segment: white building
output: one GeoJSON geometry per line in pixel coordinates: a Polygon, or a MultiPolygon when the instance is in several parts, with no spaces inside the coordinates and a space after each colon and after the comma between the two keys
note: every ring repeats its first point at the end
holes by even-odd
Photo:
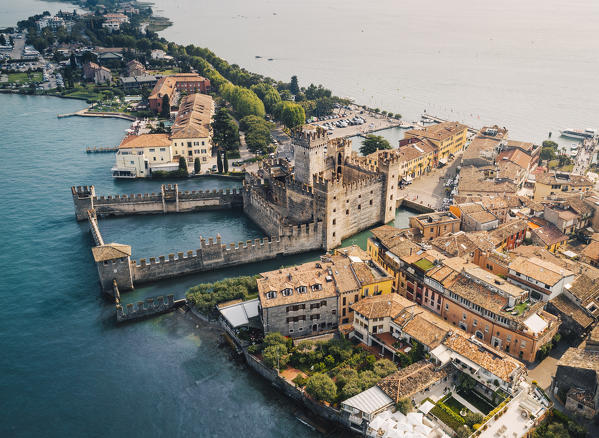
{"type": "Polygon", "coordinates": [[[575,274],[568,270],[553,263],[535,257],[531,258],[519,257],[509,264],[508,280],[514,284],[529,292],[532,299],[536,301],[542,301],[546,302],[556,297],[566,290],[574,280],[575,274]]]}
{"type": "Polygon", "coordinates": [[[177,170],[179,165],[178,160],[173,162],[173,155],[171,149],[171,142],[167,134],[144,134],[137,136],[129,136],[125,137],[119,146],[116,155],[116,161],[115,165],[112,169],[112,176],[116,178],[134,178],[151,176],[153,171],[172,171],[177,170]]]}

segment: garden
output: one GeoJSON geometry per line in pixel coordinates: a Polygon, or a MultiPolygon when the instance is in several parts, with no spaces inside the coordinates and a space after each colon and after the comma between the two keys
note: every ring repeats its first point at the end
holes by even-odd
{"type": "Polygon", "coordinates": [[[221,303],[237,299],[248,300],[258,297],[257,276],[242,276],[239,277],[221,280],[213,283],[202,283],[187,290],[186,295],[187,301],[203,314],[216,319],[218,316],[216,306],[221,303]]]}
{"type": "Polygon", "coordinates": [[[247,351],[258,356],[266,366],[284,372],[285,369],[292,368],[301,371],[292,381],[299,388],[305,388],[306,392],[315,399],[333,404],[337,404],[375,385],[383,378],[395,372],[398,368],[391,360],[385,359],[377,360],[375,356],[360,346],[346,339],[332,339],[320,342],[308,341],[302,341],[294,345],[291,339],[283,336],[279,333],[270,333],[264,337],[264,342],[250,347],[247,351]]]}

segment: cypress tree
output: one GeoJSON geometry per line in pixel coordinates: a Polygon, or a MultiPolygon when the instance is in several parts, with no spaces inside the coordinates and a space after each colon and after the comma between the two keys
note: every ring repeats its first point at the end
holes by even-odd
{"type": "Polygon", "coordinates": [[[219,150],[217,153],[217,165],[218,173],[222,173],[223,171],[223,164],[221,156],[221,152],[219,150]]]}
{"type": "Polygon", "coordinates": [[[180,157],[179,160],[179,169],[180,173],[186,176],[188,173],[188,169],[186,160],[184,157],[180,157]]]}
{"type": "Polygon", "coordinates": [[[163,97],[162,102],[161,116],[165,118],[169,118],[170,116],[170,103],[169,98],[167,94],[166,93],[163,97]]]}
{"type": "Polygon", "coordinates": [[[223,165],[224,173],[228,173],[228,162],[226,149],[223,153],[223,165]]]}
{"type": "Polygon", "coordinates": [[[194,172],[195,174],[199,174],[201,170],[201,166],[200,159],[196,157],[194,161],[194,172]]]}

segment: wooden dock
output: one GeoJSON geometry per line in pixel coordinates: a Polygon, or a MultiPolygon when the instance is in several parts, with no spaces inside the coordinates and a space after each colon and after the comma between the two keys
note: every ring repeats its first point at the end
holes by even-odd
{"type": "Polygon", "coordinates": [[[86,147],[86,148],[85,152],[89,154],[90,153],[107,153],[114,152],[118,151],[118,146],[116,147],[86,147]]]}

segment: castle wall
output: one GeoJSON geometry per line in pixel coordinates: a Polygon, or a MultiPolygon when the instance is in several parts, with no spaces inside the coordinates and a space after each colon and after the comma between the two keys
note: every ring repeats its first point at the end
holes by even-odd
{"type": "Polygon", "coordinates": [[[182,307],[185,303],[185,299],[178,300],[174,300],[174,294],[169,294],[166,301],[162,295],[155,298],[148,298],[144,301],[138,301],[136,306],[132,303],[127,304],[125,308],[118,302],[115,307],[116,309],[117,322],[124,322],[133,320],[146,318],[150,316],[161,314],[174,310],[178,307],[182,307]]]}
{"type": "Polygon", "coordinates": [[[117,259],[100,262],[96,262],[99,277],[101,286],[104,292],[111,294],[113,294],[113,281],[116,280],[118,287],[122,290],[129,290],[133,289],[133,282],[132,271],[134,266],[129,257],[125,257],[117,259]]]}
{"type": "Polygon", "coordinates": [[[243,191],[243,210],[245,214],[269,236],[279,236],[283,220],[281,214],[273,208],[273,206],[254,190],[248,189],[243,191]]]}
{"type": "Polygon", "coordinates": [[[72,187],[73,198],[77,220],[85,220],[87,209],[94,208],[98,216],[120,216],[142,214],[175,213],[239,207],[243,205],[241,190],[233,189],[206,191],[188,191],[180,192],[176,184],[161,187],[161,193],[154,193],[106,196],[96,196],[94,186],[72,187]]]}
{"type": "Polygon", "coordinates": [[[147,282],[189,274],[245,264],[274,258],[281,255],[295,254],[322,248],[322,224],[310,224],[300,226],[286,227],[283,230],[284,235],[277,239],[270,240],[267,238],[227,245],[222,244],[220,236],[216,238],[216,243],[211,237],[208,242],[202,239],[201,248],[194,251],[180,252],[176,255],[171,253],[166,257],[150,258],[149,262],[145,259],[140,259],[139,263],[132,261],[132,276],[135,283],[147,282]]]}
{"type": "Polygon", "coordinates": [[[305,223],[313,221],[315,218],[314,203],[314,197],[311,187],[305,186],[301,186],[297,184],[289,184],[287,192],[287,215],[290,220],[297,223],[305,223]]]}

